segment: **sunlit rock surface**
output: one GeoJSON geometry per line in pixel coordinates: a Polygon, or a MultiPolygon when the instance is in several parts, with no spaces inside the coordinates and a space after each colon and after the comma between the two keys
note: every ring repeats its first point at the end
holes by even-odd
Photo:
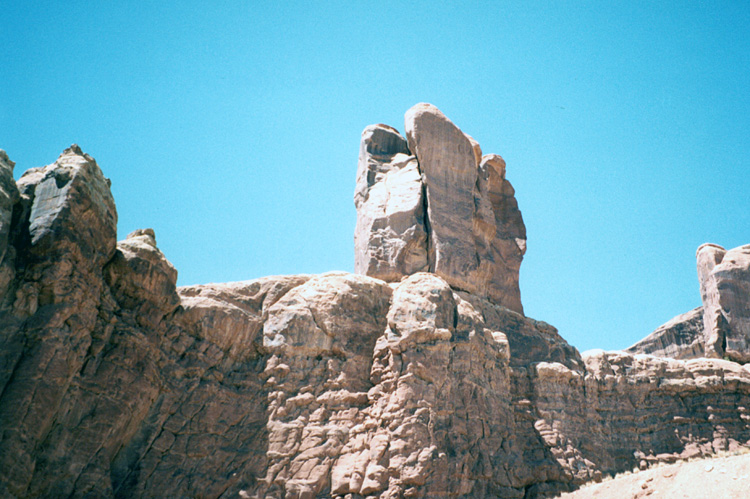
{"type": "Polygon", "coordinates": [[[366,128],[362,135],[355,199],[358,217],[355,239],[355,272],[394,282],[419,271],[429,271],[443,277],[452,287],[481,296],[518,313],[523,313],[518,282],[520,265],[526,249],[526,232],[512,186],[505,178],[505,161],[496,154],[483,156],[479,143],[463,132],[435,107],[429,104],[418,104],[406,112],[405,119],[406,141],[394,129],[385,125],[374,125],[366,128]]]}
{"type": "Polygon", "coordinates": [[[741,246],[728,251],[716,244],[703,244],[696,252],[698,277],[703,306],[676,317],[627,350],[633,353],[644,353],[675,358],[697,358],[702,357],[723,358],[744,363],[750,361],[750,245],[741,246]]]}
{"type": "MultiPolygon", "coordinates": [[[[139,230],[116,244],[116,213],[107,182],[93,159],[74,146],[48,167],[31,170],[15,185],[11,176],[0,177],[0,239],[7,234],[5,283],[0,301],[0,497],[197,497],[248,498],[545,497],[625,469],[746,446],[750,437],[750,370],[739,363],[720,359],[678,360],[631,353],[594,351],[581,356],[551,325],[526,317],[485,290],[456,282],[448,263],[442,272],[425,272],[419,250],[406,256],[394,241],[380,269],[394,268],[400,279],[336,272],[317,275],[274,276],[248,281],[175,288],[176,271],[158,248],[153,230],[139,230]]],[[[507,242],[518,235],[513,217],[496,217],[495,206],[516,207],[503,179],[504,163],[496,156],[482,156],[478,146],[429,108],[423,111],[459,143],[477,174],[474,188],[455,195],[474,198],[472,217],[494,223],[495,237],[507,242]]],[[[383,148],[369,150],[360,180],[372,168],[376,176],[413,167],[414,159],[391,129],[374,127],[383,148]]],[[[450,233],[413,230],[412,235],[444,244],[450,233]]],[[[427,201],[442,188],[437,176],[423,184],[427,201]]],[[[444,262],[459,262],[465,246],[449,251],[444,262]]],[[[367,249],[375,223],[371,218],[362,227],[367,249]]],[[[463,230],[458,220],[443,220],[446,229],[463,230]]],[[[1,156],[0,176],[7,172],[11,160],[1,156]]],[[[364,198],[382,179],[357,192],[364,198]]],[[[395,241],[417,225],[404,224],[395,241]]],[[[657,348],[669,351],[666,335],[657,348]]],[[[411,213],[407,204],[391,213],[411,213]]],[[[414,146],[418,155],[428,141],[414,146]]]]}

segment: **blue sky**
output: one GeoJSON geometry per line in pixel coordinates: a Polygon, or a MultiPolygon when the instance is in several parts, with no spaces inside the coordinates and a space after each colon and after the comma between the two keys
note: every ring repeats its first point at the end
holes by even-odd
{"type": "Polygon", "coordinates": [[[0,37],[0,145],[17,164],[16,173],[51,162],[74,141],[95,158],[111,181],[118,208],[120,238],[136,228],[154,227],[160,248],[179,270],[181,284],[243,280],[269,275],[353,269],[354,181],[360,132],[367,124],[383,122],[403,130],[403,113],[416,102],[432,102],[482,145],[484,152],[503,155],[529,232],[528,251],[521,269],[522,297],[527,315],[551,323],[578,349],[627,347],[669,319],[700,304],[694,254],[700,243],[714,242],[729,248],[750,242],[750,2],[706,2],[455,2],[64,2],[2,1],[3,33],[0,37]]]}

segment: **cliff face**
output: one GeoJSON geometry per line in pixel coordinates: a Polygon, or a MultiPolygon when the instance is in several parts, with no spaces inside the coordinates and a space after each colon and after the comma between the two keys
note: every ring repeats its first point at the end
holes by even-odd
{"type": "Polygon", "coordinates": [[[511,298],[526,235],[500,157],[482,157],[479,146],[432,107],[422,106],[410,114],[429,112],[425,127],[447,127],[465,160],[458,203],[471,223],[452,218],[442,193],[450,181],[440,178],[438,155],[416,125],[406,140],[382,124],[365,130],[358,176],[358,271],[366,275],[342,273],[268,277],[251,281],[175,288],[176,272],[157,247],[153,230],[140,230],[115,243],[116,213],[108,183],[94,160],[74,146],[63,153],[54,164],[27,172],[15,186],[10,159],[0,154],[0,426],[0,494],[4,497],[468,497],[537,497],[572,488],[608,473],[747,445],[750,435],[750,371],[738,363],[717,359],[678,360],[618,352],[595,352],[582,357],[552,326],[523,316],[511,298]],[[481,284],[461,282],[462,276],[481,276],[484,268],[495,268],[481,284]],[[510,274],[493,275],[505,266],[510,274]]]}

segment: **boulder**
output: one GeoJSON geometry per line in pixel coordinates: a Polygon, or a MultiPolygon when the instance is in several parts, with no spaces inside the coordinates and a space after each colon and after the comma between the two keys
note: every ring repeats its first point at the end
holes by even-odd
{"type": "Polygon", "coordinates": [[[31,169],[20,178],[18,184],[22,194],[29,201],[28,230],[31,253],[45,259],[49,250],[71,249],[78,252],[94,267],[104,265],[112,256],[115,249],[117,215],[113,197],[110,191],[110,182],[103,175],[95,160],[74,144],[63,152],[55,163],[42,168],[31,169]]]}

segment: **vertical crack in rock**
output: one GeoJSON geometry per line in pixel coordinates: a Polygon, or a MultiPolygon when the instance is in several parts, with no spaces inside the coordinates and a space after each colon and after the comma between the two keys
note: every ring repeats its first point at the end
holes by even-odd
{"type": "Polygon", "coordinates": [[[432,230],[428,214],[429,212],[428,199],[422,170],[420,166],[419,170],[421,182],[422,182],[420,189],[422,198],[421,215],[425,231],[425,252],[428,262],[426,268],[422,270],[431,272],[435,272],[434,258],[430,257],[432,249],[430,243],[432,236],[432,230]]]}
{"type": "Polygon", "coordinates": [[[375,125],[366,128],[362,135],[355,198],[358,216],[355,237],[355,271],[388,281],[395,281],[417,272],[427,270],[445,278],[451,286],[483,296],[516,312],[523,313],[518,282],[518,275],[526,244],[525,228],[511,185],[505,178],[505,163],[499,155],[482,155],[481,147],[473,138],[465,134],[435,107],[429,104],[417,104],[405,114],[406,141],[391,127],[375,125]],[[399,158],[404,153],[412,153],[408,160],[399,158]],[[416,175],[406,175],[410,170],[412,162],[416,175]]]}

